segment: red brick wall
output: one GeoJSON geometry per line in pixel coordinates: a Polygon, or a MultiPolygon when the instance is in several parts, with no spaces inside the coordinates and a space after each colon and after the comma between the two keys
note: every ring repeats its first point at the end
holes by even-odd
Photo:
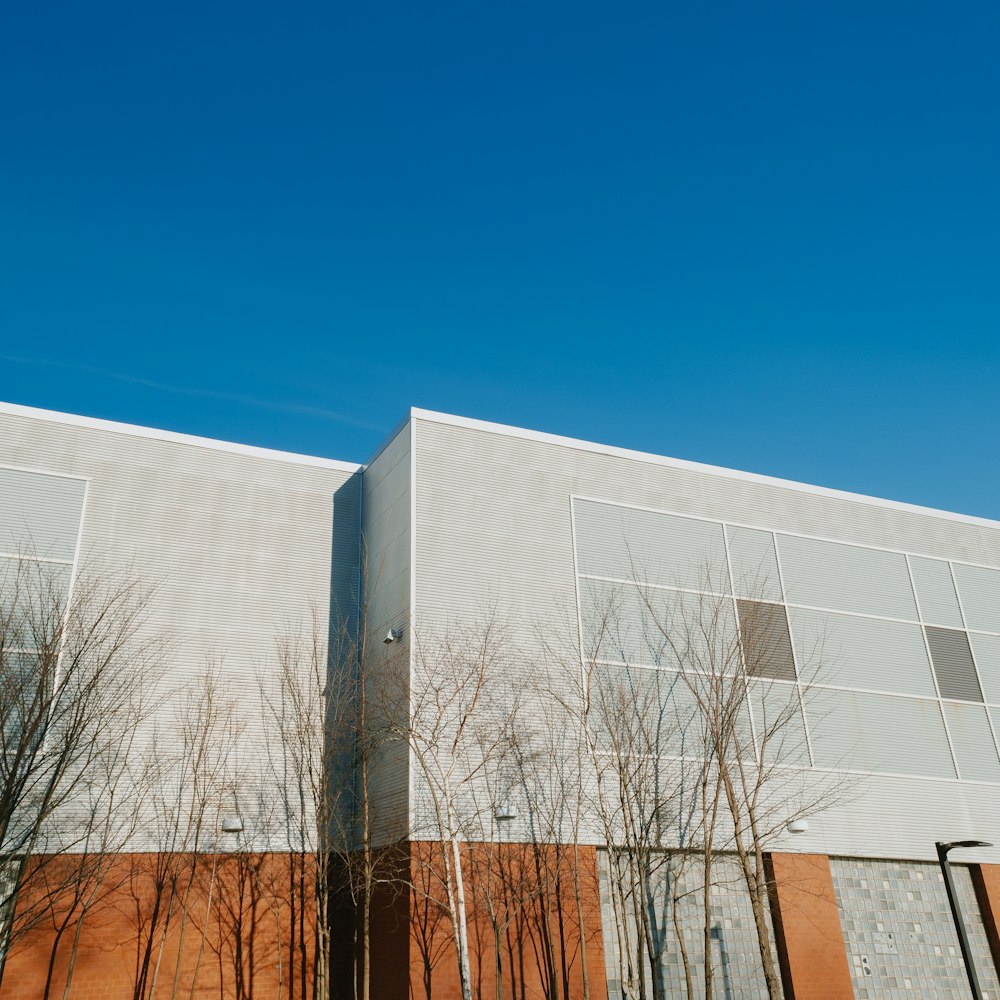
{"type": "Polygon", "coordinates": [[[824,855],[790,854],[771,854],[769,860],[772,913],[787,1000],[851,1000],[854,996],[846,951],[828,858],[824,855]]]}
{"type": "MultiPolygon", "coordinates": [[[[301,873],[292,855],[203,855],[195,865],[188,855],[120,855],[87,887],[94,890],[94,901],[81,924],[73,918],[79,909],[68,912],[69,896],[64,891],[40,923],[14,941],[6,966],[0,1000],[41,1000],[51,968],[50,997],[61,1000],[69,975],[76,928],[81,929],[73,965],[70,997],[91,1000],[131,1000],[146,967],[144,996],[148,994],[155,975],[157,996],[171,996],[176,979],[180,996],[227,998],[252,997],[263,1000],[279,996],[286,1000],[310,997],[315,909],[309,888],[305,897],[291,879],[301,873]],[[70,918],[61,939],[57,939],[57,927],[68,914],[70,918]],[[304,917],[306,929],[304,957],[300,920],[304,917]],[[306,957],[307,983],[302,984],[302,958],[306,957]],[[305,914],[301,914],[300,900],[305,899],[305,914]]],[[[49,869],[49,887],[59,884],[58,866],[74,863],[73,859],[61,859],[49,869]]],[[[28,913],[32,899],[22,898],[21,913],[28,913]]],[[[45,887],[35,880],[35,900],[45,887]]]]}
{"type": "MultiPolygon", "coordinates": [[[[96,900],[82,924],[72,975],[71,998],[90,1000],[132,1000],[142,973],[143,957],[148,955],[145,997],[156,975],[156,996],[172,996],[176,979],[179,996],[223,1000],[271,1000],[311,1000],[315,917],[311,881],[304,896],[295,856],[281,855],[192,857],[181,855],[121,855],[102,874],[96,900]],[[306,983],[301,972],[303,937],[297,903],[305,897],[306,983]]],[[[500,924],[500,975],[504,996],[527,1000],[544,997],[546,980],[555,979],[560,994],[582,999],[584,964],[593,1000],[607,1000],[595,849],[582,847],[471,844],[462,847],[474,996],[490,1000],[496,996],[497,952],[490,912],[500,924]],[[583,934],[577,903],[577,884],[581,900],[583,934]]],[[[371,1000],[447,1000],[460,997],[456,958],[447,911],[443,909],[442,846],[418,842],[386,855],[379,867],[381,882],[372,898],[371,1000]],[[412,885],[407,891],[399,887],[408,875],[412,885]]],[[[51,998],[61,1000],[67,979],[76,923],[71,920],[58,943],[55,928],[68,911],[68,897],[51,909],[45,920],[15,943],[7,964],[0,1000],[42,1000],[51,959],[51,998]]],[[[352,997],[354,926],[344,907],[336,927],[332,981],[334,996],[352,997]]]]}
{"type": "Polygon", "coordinates": [[[1000,968],[1000,865],[981,864],[971,866],[971,874],[981,915],[995,964],[1000,968]]]}
{"type": "MultiPolygon", "coordinates": [[[[473,996],[490,1000],[496,996],[498,957],[494,924],[499,928],[500,976],[503,996],[530,999],[546,996],[545,983],[555,977],[560,995],[566,990],[569,998],[582,998],[585,965],[592,1000],[607,1000],[595,849],[512,844],[496,845],[470,844],[462,847],[462,863],[466,886],[470,958],[473,996]],[[577,882],[581,899],[583,934],[577,904],[577,882]]],[[[398,896],[373,929],[372,1000],[461,1000],[456,953],[447,909],[442,844],[422,842],[410,845],[411,890],[401,904],[409,913],[408,925],[400,928],[398,896]],[[408,981],[400,981],[397,957],[402,946],[407,957],[408,981]]]]}

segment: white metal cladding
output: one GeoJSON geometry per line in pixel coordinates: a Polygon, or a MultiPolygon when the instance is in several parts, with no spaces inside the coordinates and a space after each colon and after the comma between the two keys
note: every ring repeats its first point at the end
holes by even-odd
{"type": "Polygon", "coordinates": [[[963,609],[965,614],[966,624],[969,628],[996,632],[1000,632],[1000,570],[971,565],[955,564],[953,568],[963,609]]]}
{"type": "Polygon", "coordinates": [[[917,625],[835,613],[792,608],[788,612],[801,677],[807,680],[826,684],[934,697],[936,690],[921,628],[917,625]]]}
{"type": "Polygon", "coordinates": [[[813,754],[818,766],[948,778],[956,777],[938,701],[900,698],[887,695],[814,688],[806,692],[806,708],[813,754]]]}
{"type": "Polygon", "coordinates": [[[581,574],[726,593],[730,592],[725,554],[725,541],[721,524],[624,507],[581,501],[574,503],[581,574]]]}
{"type": "Polygon", "coordinates": [[[162,703],[155,721],[165,733],[175,731],[185,692],[195,692],[211,669],[245,721],[245,760],[257,760],[266,751],[257,678],[274,670],[278,642],[316,629],[325,643],[330,610],[334,544],[342,524],[356,540],[357,505],[342,507],[336,498],[356,471],[349,467],[211,446],[211,442],[168,439],[101,425],[84,425],[38,415],[0,412],[0,464],[90,479],[79,560],[84,575],[128,568],[154,589],[142,637],[166,640],[168,653],[160,680],[162,703]]]}
{"type": "Polygon", "coordinates": [[[910,557],[910,567],[920,609],[922,621],[932,624],[961,628],[964,624],[948,562],[917,557],[910,557]]]}
{"type": "Polygon", "coordinates": [[[32,556],[49,559],[72,561],[75,555],[86,489],[86,480],[75,477],[59,476],[24,470],[0,467],[0,553],[32,556]]]}
{"type": "Polygon", "coordinates": [[[735,612],[731,599],[658,588],[644,588],[604,581],[580,579],[580,593],[587,654],[600,659],[639,665],[678,668],[682,662],[689,668],[718,672],[735,672],[740,664],[735,612]]]}
{"type": "MultiPolygon", "coordinates": [[[[371,673],[399,669],[400,657],[409,657],[413,639],[410,609],[411,552],[411,426],[406,422],[381,450],[363,474],[362,532],[364,597],[368,633],[367,658],[371,673]],[[400,631],[402,643],[385,645],[382,640],[390,629],[400,631]]],[[[409,824],[409,761],[404,743],[398,742],[388,747],[373,763],[369,775],[369,794],[374,835],[380,845],[405,835],[409,824]]],[[[398,695],[405,701],[409,691],[393,691],[393,699],[398,695]]],[[[396,706],[404,712],[409,710],[407,704],[396,706]]]]}
{"type": "MultiPolygon", "coordinates": [[[[702,716],[697,707],[696,689],[680,673],[670,670],[650,670],[619,665],[599,665],[593,670],[590,692],[594,714],[599,730],[595,735],[599,747],[603,747],[608,732],[623,724],[633,728],[639,723],[628,719],[627,702],[641,706],[644,736],[636,738],[635,746],[642,752],[704,759],[706,737],[702,724],[702,716]]],[[[751,730],[748,710],[741,708],[741,729],[737,737],[739,746],[752,747],[751,730]]],[[[618,746],[623,745],[620,731],[617,736],[618,746]]],[[[731,683],[742,683],[735,677],[731,683]]]]}
{"type": "Polygon", "coordinates": [[[17,617],[27,622],[31,622],[31,603],[40,598],[45,607],[58,607],[60,602],[68,596],[72,575],[72,564],[43,562],[6,557],[0,557],[0,600],[6,605],[16,597],[21,607],[15,609],[17,617]]]}
{"type": "Polygon", "coordinates": [[[772,533],[758,530],[727,525],[726,529],[734,592],[737,597],[778,602],[783,599],[780,576],[772,533]]]}
{"type": "Polygon", "coordinates": [[[900,553],[833,543],[790,535],[778,534],[778,545],[786,597],[789,603],[915,620],[917,615],[905,557],[900,553]]]}
{"type": "MultiPolygon", "coordinates": [[[[417,413],[415,464],[415,609],[423,622],[474,619],[485,606],[497,605],[525,624],[526,646],[539,625],[557,648],[555,656],[526,656],[524,669],[512,668],[509,684],[529,689],[540,673],[549,687],[572,691],[572,669],[578,622],[570,497],[627,504],[689,516],[944,559],[1000,566],[1000,528],[995,524],[680,463],[565,442],[431,414],[417,413]]],[[[794,840],[793,850],[932,859],[934,839],[957,839],[1000,827],[1000,799],[994,785],[895,775],[860,775],[854,799],[814,817],[808,833],[794,840]]],[[[892,717],[877,720],[886,739],[898,739],[907,747],[915,741],[911,720],[903,720],[901,734],[892,717]]],[[[982,858],[1000,862],[1000,850],[982,851],[982,858]]]]}
{"type": "Polygon", "coordinates": [[[1000,637],[975,633],[969,633],[969,638],[986,701],[1000,703],[1000,637]]]}
{"type": "Polygon", "coordinates": [[[966,780],[1000,782],[1000,760],[985,707],[966,703],[944,702],[944,708],[950,739],[954,749],[960,776],[966,780]]]}
{"type": "Polygon", "coordinates": [[[807,766],[811,763],[807,735],[802,711],[798,684],[772,680],[761,681],[755,680],[750,682],[750,697],[757,745],[766,762],[807,766]]]}

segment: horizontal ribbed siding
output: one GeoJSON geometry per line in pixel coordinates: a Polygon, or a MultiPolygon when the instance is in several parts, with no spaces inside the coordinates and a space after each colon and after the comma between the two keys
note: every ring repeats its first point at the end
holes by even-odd
{"type": "Polygon", "coordinates": [[[915,620],[917,615],[905,557],[898,553],[820,541],[814,539],[778,534],[778,546],[787,600],[791,603],[844,611],[849,611],[915,620]]]}
{"type": "MultiPolygon", "coordinates": [[[[173,733],[209,671],[217,673],[224,697],[233,701],[241,730],[239,755],[250,771],[259,771],[269,752],[260,705],[260,682],[274,684],[280,645],[293,637],[326,639],[336,593],[348,602],[357,565],[358,494],[356,473],[274,458],[17,415],[0,414],[0,463],[90,479],[81,543],[80,573],[99,580],[109,572],[131,571],[153,590],[141,638],[166,640],[160,671],[158,713],[139,741],[148,741],[154,724],[165,734],[173,733]]],[[[55,502],[51,508],[61,525],[70,524],[55,502]]]]}
{"type": "Polygon", "coordinates": [[[725,541],[721,524],[625,507],[578,500],[574,504],[579,568],[580,573],[624,580],[726,593],[730,591],[726,562],[725,541]]]}
{"type": "MultiPolygon", "coordinates": [[[[484,607],[499,606],[526,623],[522,634],[530,650],[538,626],[555,654],[526,656],[523,669],[512,668],[509,684],[526,692],[547,687],[565,693],[574,690],[567,670],[579,672],[571,499],[573,495],[737,524],[761,531],[744,545],[730,532],[730,550],[736,567],[766,563],[768,531],[810,534],[856,546],[876,546],[940,560],[955,559],[1000,566],[1000,531],[992,527],[784,487],[650,463],[419,418],[417,427],[416,480],[417,581],[416,606],[423,622],[474,620],[484,607]]],[[[1000,799],[993,788],[925,778],[875,775],[863,778],[853,802],[824,813],[812,833],[795,843],[797,849],[915,857],[932,855],[934,840],[1000,826],[1000,799]]],[[[884,766],[911,758],[918,773],[954,777],[939,704],[895,698],[901,718],[879,712],[879,701],[866,703],[866,716],[878,731],[899,735],[900,751],[870,754],[884,766]],[[922,711],[928,713],[929,755],[906,743],[920,733],[922,711]]],[[[881,596],[884,582],[877,566],[873,577],[862,556],[844,577],[838,606],[868,614],[904,612],[898,616],[916,622],[916,609],[905,558],[890,552],[888,600],[881,596]],[[852,591],[871,587],[871,597],[859,602],[852,591]]],[[[910,627],[895,671],[915,690],[934,692],[919,626],[910,627]]],[[[821,695],[815,707],[817,725],[824,720],[821,695]]],[[[836,746],[827,745],[827,759],[837,759],[836,746]]]]}
{"type": "Polygon", "coordinates": [[[807,714],[816,763],[820,766],[947,778],[956,777],[948,745],[939,704],[931,701],[897,698],[884,695],[813,689],[807,693],[807,714]]]}
{"type": "Polygon", "coordinates": [[[970,628],[996,632],[1000,632],[1000,570],[967,565],[956,564],[953,568],[960,598],[965,613],[966,625],[970,628]]]}
{"type": "Polygon", "coordinates": [[[921,620],[927,623],[949,627],[962,628],[964,623],[959,606],[949,564],[943,561],[912,557],[910,561],[911,571],[921,612],[921,620]]]}
{"type": "Polygon", "coordinates": [[[29,555],[41,558],[72,561],[75,553],[87,484],[82,479],[24,471],[0,467],[0,553],[29,555]]]}
{"type": "MultiPolygon", "coordinates": [[[[365,470],[362,485],[363,499],[362,536],[365,588],[365,609],[368,627],[367,650],[368,668],[372,677],[388,670],[399,670],[399,657],[408,657],[413,641],[409,612],[411,563],[410,498],[411,469],[410,424],[405,424],[365,470]],[[390,629],[400,629],[404,640],[401,644],[384,644],[382,640],[390,629]]],[[[405,835],[409,824],[409,763],[405,745],[397,743],[378,755],[372,764],[369,776],[373,831],[379,843],[387,843],[405,835]]],[[[407,691],[397,692],[402,702],[397,706],[401,712],[408,712],[407,691]]]]}
{"type": "Polygon", "coordinates": [[[801,676],[820,683],[934,697],[936,691],[920,625],[892,622],[847,615],[792,608],[790,612],[791,625],[801,676]]]}

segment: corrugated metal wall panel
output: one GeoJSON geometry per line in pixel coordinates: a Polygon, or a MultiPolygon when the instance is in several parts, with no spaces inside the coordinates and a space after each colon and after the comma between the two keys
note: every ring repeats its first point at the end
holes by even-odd
{"type": "Polygon", "coordinates": [[[949,627],[962,628],[964,624],[948,562],[911,556],[910,565],[921,613],[921,620],[925,623],[949,627]]]}
{"type": "Polygon", "coordinates": [[[966,620],[967,627],[1000,633],[1000,570],[956,563],[953,569],[966,620]]]}
{"type": "Polygon", "coordinates": [[[778,534],[777,539],[787,600],[792,603],[833,610],[848,611],[917,620],[916,608],[905,558],[902,554],[787,535],[778,534]]]}
{"type": "Polygon", "coordinates": [[[821,766],[939,777],[956,777],[938,702],[863,693],[810,689],[806,696],[806,712],[816,764],[821,766]]]}
{"type": "Polygon", "coordinates": [[[790,609],[791,627],[801,675],[806,679],[821,683],[919,695],[934,696],[936,691],[921,630],[917,625],[800,609],[790,609]]]}
{"type": "MultiPolygon", "coordinates": [[[[38,612],[32,613],[32,609],[41,609],[43,616],[58,609],[68,596],[73,568],[69,564],[41,562],[0,557],[0,601],[6,609],[12,607],[16,601],[15,613],[22,624],[39,621],[38,612]]],[[[52,622],[53,628],[58,623],[52,622]]]]}
{"type": "MultiPolygon", "coordinates": [[[[362,529],[366,608],[368,629],[368,667],[374,676],[401,669],[400,657],[408,657],[414,641],[410,617],[411,543],[410,515],[411,453],[410,443],[411,427],[407,422],[364,471],[362,486],[363,502],[362,529]],[[402,644],[384,644],[382,640],[390,628],[402,632],[402,644]]],[[[398,744],[378,756],[370,772],[370,798],[377,841],[383,845],[406,835],[410,820],[410,762],[405,746],[398,744]]],[[[398,691],[394,682],[389,696],[395,711],[409,713],[408,690],[398,691]]]]}
{"type": "Polygon", "coordinates": [[[944,711],[961,778],[976,781],[1000,781],[1000,760],[987,716],[985,707],[968,704],[945,703],[944,711]]]}
{"type": "Polygon", "coordinates": [[[798,686],[792,683],[756,680],[750,683],[750,693],[758,751],[763,752],[765,761],[774,764],[810,766],[810,757],[798,686]]]}
{"type": "MultiPolygon", "coordinates": [[[[511,669],[510,684],[573,691],[574,680],[565,671],[579,671],[574,557],[569,517],[571,493],[762,528],[812,534],[843,542],[897,549],[924,556],[1000,565],[1000,530],[984,525],[752,481],[588,451],[419,417],[416,460],[417,610],[424,621],[475,617],[482,607],[497,604],[524,624],[525,647],[531,649],[538,629],[556,649],[556,655],[526,656],[524,668],[511,669]]],[[[873,776],[862,778],[851,799],[825,811],[807,834],[786,845],[795,850],[903,857],[933,857],[934,839],[960,839],[972,829],[1000,828],[1000,796],[983,786],[915,778],[873,776]]],[[[1000,863],[1000,849],[991,857],[1000,863]]]]}
{"type": "Polygon", "coordinates": [[[23,471],[0,467],[0,553],[33,555],[37,557],[72,561],[75,554],[86,487],[86,482],[81,479],[23,471]]]}
{"type": "Polygon", "coordinates": [[[783,598],[773,536],[770,532],[727,526],[728,545],[736,596],[750,599],[780,602],[783,598]]]}
{"type": "Polygon", "coordinates": [[[982,685],[986,701],[1000,703],[1000,637],[975,633],[969,633],[969,639],[982,685]]]}
{"type": "Polygon", "coordinates": [[[725,541],[721,524],[618,506],[579,500],[574,501],[579,567],[581,573],[633,581],[726,593],[730,591],[726,562],[725,541]]]}
{"type": "Polygon", "coordinates": [[[679,674],[666,670],[649,670],[612,666],[600,666],[594,672],[590,683],[598,746],[609,752],[616,745],[622,749],[631,748],[639,753],[659,752],[663,754],[699,757],[704,751],[704,729],[694,693],[679,674]],[[637,735],[639,719],[629,717],[628,704],[641,708],[643,735],[637,735]]]}
{"type": "Polygon", "coordinates": [[[249,772],[261,772],[268,753],[258,680],[273,684],[280,642],[313,635],[325,643],[335,601],[349,601],[357,566],[358,500],[356,472],[185,441],[163,440],[118,429],[80,426],[39,417],[0,414],[0,463],[52,471],[52,475],[90,478],[81,548],[82,574],[98,577],[128,567],[154,590],[142,637],[168,640],[159,691],[149,693],[152,702],[162,695],[162,704],[140,742],[147,741],[154,722],[166,733],[176,730],[183,697],[196,694],[210,669],[216,672],[227,698],[233,698],[242,729],[240,752],[249,772]]]}
{"type": "Polygon", "coordinates": [[[640,588],[630,584],[617,584],[604,581],[580,580],[581,605],[587,653],[598,658],[635,664],[700,670],[716,674],[736,672],[740,666],[740,653],[733,602],[729,599],[654,588],[640,588]]]}

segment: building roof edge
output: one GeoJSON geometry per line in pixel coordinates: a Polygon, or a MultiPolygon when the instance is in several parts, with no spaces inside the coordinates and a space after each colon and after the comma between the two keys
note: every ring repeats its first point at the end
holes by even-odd
{"type": "Polygon", "coordinates": [[[253,457],[263,458],[295,464],[351,472],[358,472],[365,467],[360,464],[249,445],[104,419],[83,416],[18,404],[0,401],[0,414],[25,417],[66,425],[99,430],[173,443],[205,448],[253,457]]]}
{"type": "Polygon", "coordinates": [[[839,499],[898,511],[951,520],[1000,531],[1000,520],[965,514],[790,480],[670,457],[492,422],[453,415],[425,409],[411,408],[410,414],[412,418],[570,448],[578,450],[710,475],[783,488],[802,493],[839,499]]]}

